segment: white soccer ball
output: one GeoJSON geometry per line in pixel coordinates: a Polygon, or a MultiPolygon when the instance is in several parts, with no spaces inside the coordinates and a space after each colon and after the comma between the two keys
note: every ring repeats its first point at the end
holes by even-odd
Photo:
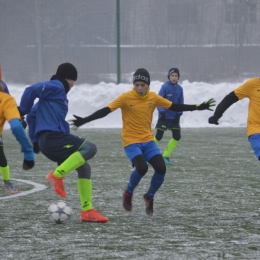
{"type": "Polygon", "coordinates": [[[48,210],[48,215],[51,220],[57,224],[63,224],[67,222],[71,219],[72,215],[73,212],[71,207],[70,204],[65,201],[61,200],[60,200],[53,202],[49,205],[48,210]]]}

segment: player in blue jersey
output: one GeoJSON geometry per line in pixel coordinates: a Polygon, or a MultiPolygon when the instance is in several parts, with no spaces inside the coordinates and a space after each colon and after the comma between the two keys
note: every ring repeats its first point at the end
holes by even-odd
{"type": "MultiPolygon", "coordinates": [[[[163,159],[167,165],[173,165],[169,158],[172,153],[176,147],[181,137],[180,122],[180,118],[183,113],[182,111],[177,112],[165,109],[161,107],[157,107],[158,111],[158,120],[155,128],[157,129],[156,135],[154,136],[154,140],[157,144],[162,140],[165,130],[171,130],[172,134],[172,137],[168,143],[166,148],[163,153],[163,159]]],[[[162,85],[160,90],[158,94],[159,95],[167,99],[173,103],[178,104],[184,104],[184,100],[183,91],[182,87],[178,84],[179,76],[180,78],[180,73],[178,68],[171,68],[168,73],[168,78],[169,80],[162,85]]]]}
{"type": "Polygon", "coordinates": [[[93,208],[92,203],[92,191],[91,168],[88,162],[96,153],[97,149],[95,144],[83,138],[70,134],[69,123],[65,120],[68,110],[68,103],[67,94],[72,87],[77,79],[77,69],[70,63],[64,63],[59,65],[55,75],[53,75],[50,81],[40,82],[26,88],[21,98],[20,107],[20,111],[22,115],[28,114],[27,119],[30,139],[34,144],[34,150],[36,153],[40,151],[49,159],[57,163],[58,167],[47,175],[46,179],[54,189],[56,193],[62,197],[66,197],[66,193],[63,182],[65,176],[74,170],[78,172],[78,189],[80,197],[81,207],[81,221],[86,222],[107,222],[108,218],[104,217],[93,208]],[[39,100],[34,106],[34,102],[37,97],[39,100]]]}

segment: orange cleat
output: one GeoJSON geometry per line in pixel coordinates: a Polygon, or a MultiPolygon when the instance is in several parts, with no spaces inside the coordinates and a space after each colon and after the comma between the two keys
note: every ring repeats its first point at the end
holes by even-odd
{"type": "Polygon", "coordinates": [[[98,213],[98,211],[94,209],[90,209],[92,210],[83,211],[82,209],[81,214],[81,221],[84,222],[92,222],[101,223],[105,223],[109,221],[107,217],[105,217],[98,213]]]}
{"type": "Polygon", "coordinates": [[[53,188],[56,193],[60,196],[65,198],[66,196],[66,192],[64,188],[63,181],[64,178],[55,177],[53,174],[53,171],[48,174],[47,173],[46,180],[53,188]]]}

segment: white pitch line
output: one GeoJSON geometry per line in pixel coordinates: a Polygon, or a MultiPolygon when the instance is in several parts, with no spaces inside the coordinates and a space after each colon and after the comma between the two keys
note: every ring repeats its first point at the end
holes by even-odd
{"type": "Polygon", "coordinates": [[[2,197],[0,197],[0,200],[8,199],[16,197],[25,196],[32,193],[37,192],[41,190],[43,190],[47,188],[48,187],[42,184],[36,183],[31,181],[18,179],[12,179],[12,180],[23,182],[29,184],[34,185],[34,188],[28,191],[21,192],[13,195],[2,197]]]}

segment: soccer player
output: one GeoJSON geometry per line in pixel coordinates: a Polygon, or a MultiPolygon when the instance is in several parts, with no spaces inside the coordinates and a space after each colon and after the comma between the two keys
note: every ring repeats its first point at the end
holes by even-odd
{"type": "MultiPolygon", "coordinates": [[[[181,111],[177,112],[166,109],[165,108],[157,107],[158,112],[158,120],[155,128],[157,131],[154,137],[154,141],[158,144],[163,137],[165,131],[169,129],[172,133],[172,137],[168,143],[166,148],[163,154],[163,159],[167,165],[173,165],[169,158],[172,153],[177,146],[178,143],[181,138],[180,122],[180,118],[183,113],[181,111]]],[[[180,78],[180,73],[178,68],[171,68],[168,73],[168,81],[163,84],[158,94],[159,95],[169,100],[173,103],[178,104],[184,104],[183,88],[178,84],[179,76],[180,78]]]]}
{"type": "Polygon", "coordinates": [[[4,183],[4,188],[12,194],[18,193],[17,189],[10,180],[10,168],[7,161],[4,151],[3,146],[3,140],[2,136],[5,120],[9,122],[12,133],[21,146],[21,150],[24,154],[23,169],[28,170],[34,167],[34,153],[26,134],[22,125],[20,114],[15,101],[13,97],[9,95],[8,89],[5,83],[1,79],[0,84],[0,101],[1,99],[0,106],[0,169],[4,183]]]}
{"type": "Polygon", "coordinates": [[[199,105],[194,105],[174,104],[168,100],[161,97],[154,92],[150,92],[150,75],[146,69],[140,68],[142,69],[137,69],[133,76],[133,83],[134,85],[132,90],[121,95],[105,107],[84,118],[74,115],[75,119],[71,121],[72,128],[76,128],[90,121],[104,117],[119,108],[121,109],[123,122],[122,135],[123,144],[125,152],[132,164],[135,168],[132,173],[126,189],[123,195],[123,207],[128,211],[132,211],[132,197],[134,190],[140,181],[148,171],[147,161],[151,164],[155,171],[153,175],[149,189],[143,196],[145,202],[146,212],[147,215],[153,215],[153,206],[154,196],[162,184],[164,180],[166,172],[166,166],[161,154],[156,144],[153,139],[153,133],[151,128],[153,112],[157,106],[158,106],[175,111],[187,111],[211,109],[215,101],[212,99],[199,105]]]}
{"type": "Polygon", "coordinates": [[[224,97],[221,102],[217,106],[213,116],[211,116],[208,120],[209,123],[219,125],[219,120],[223,115],[226,110],[233,104],[242,99],[247,98],[249,99],[248,111],[247,128],[247,132],[248,140],[258,160],[260,161],[260,78],[252,78],[246,82],[224,97]]]}
{"type": "Polygon", "coordinates": [[[58,66],[56,74],[52,76],[50,81],[40,82],[26,88],[21,98],[20,107],[20,111],[22,115],[28,114],[27,119],[30,139],[34,145],[34,152],[41,152],[49,159],[57,163],[58,167],[47,175],[46,179],[53,188],[56,193],[62,197],[66,197],[66,193],[63,182],[65,176],[72,171],[76,170],[78,174],[78,189],[80,197],[81,207],[81,222],[98,222],[103,223],[108,222],[108,218],[104,217],[93,208],[92,203],[92,191],[91,168],[88,162],[96,153],[97,149],[95,144],[83,138],[70,134],[69,124],[65,120],[68,110],[68,103],[67,94],[72,87],[77,79],[77,69],[70,63],[63,63],[58,66]],[[39,101],[34,105],[34,100],[39,97],[39,101]]]}

